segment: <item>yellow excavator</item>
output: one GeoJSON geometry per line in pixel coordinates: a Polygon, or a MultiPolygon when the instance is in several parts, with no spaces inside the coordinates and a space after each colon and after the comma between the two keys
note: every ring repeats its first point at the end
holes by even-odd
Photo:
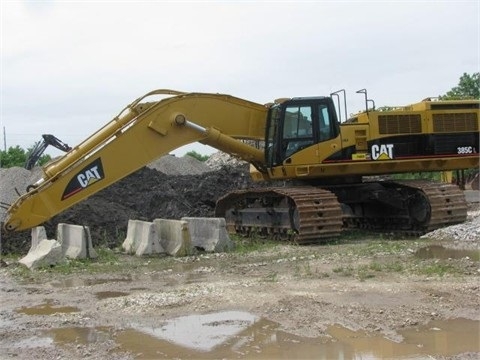
{"type": "Polygon", "coordinates": [[[272,182],[272,186],[233,191],[218,200],[214,215],[225,218],[230,231],[245,234],[254,232],[279,239],[294,239],[299,243],[307,243],[338,235],[346,226],[418,234],[447,225],[466,221],[467,206],[463,192],[456,185],[422,180],[408,181],[385,181],[384,176],[400,173],[460,170],[479,167],[479,100],[444,101],[429,99],[407,106],[382,109],[371,108],[365,91],[365,110],[349,118],[342,114],[338,92],[322,97],[282,98],[268,104],[260,104],[224,94],[190,93],[162,89],[150,92],[131,103],[101,129],[58,159],[43,167],[43,176],[9,207],[4,224],[6,231],[19,231],[39,225],[68,208],[173,150],[189,143],[200,142],[247,161],[251,164],[251,175],[254,180],[272,182]],[[153,95],[160,95],[160,100],[152,100],[153,95]]]}

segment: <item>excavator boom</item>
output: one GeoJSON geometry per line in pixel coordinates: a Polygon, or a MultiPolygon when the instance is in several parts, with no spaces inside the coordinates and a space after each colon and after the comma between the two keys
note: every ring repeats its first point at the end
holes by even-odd
{"type": "Polygon", "coordinates": [[[6,230],[23,230],[39,225],[57,214],[135,171],[161,156],[183,145],[199,141],[236,155],[261,167],[263,162],[263,151],[233,138],[242,139],[263,140],[266,115],[268,110],[265,106],[227,95],[186,93],[169,90],[158,90],[149,93],[130,104],[119,115],[97,132],[55,162],[51,163],[43,169],[45,176],[36,184],[34,189],[20,197],[8,210],[5,226],[6,230]],[[148,103],[140,102],[152,95],[174,95],[159,101],[148,103]],[[230,136],[223,135],[222,131],[226,131],[230,136]]]}

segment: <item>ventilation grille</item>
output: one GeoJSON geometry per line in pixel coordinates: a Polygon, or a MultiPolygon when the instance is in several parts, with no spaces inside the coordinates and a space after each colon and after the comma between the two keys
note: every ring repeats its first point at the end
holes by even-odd
{"type": "Polygon", "coordinates": [[[445,114],[433,114],[433,124],[434,132],[447,133],[451,132],[470,131],[478,131],[478,124],[477,113],[449,113],[445,114]]]}
{"type": "Polygon", "coordinates": [[[421,116],[418,114],[414,114],[410,115],[378,115],[379,129],[379,134],[390,134],[413,133],[421,133],[421,116]]]}

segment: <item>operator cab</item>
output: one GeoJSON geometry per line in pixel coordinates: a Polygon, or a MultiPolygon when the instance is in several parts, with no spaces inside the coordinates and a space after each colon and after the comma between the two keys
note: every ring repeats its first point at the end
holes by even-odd
{"type": "Polygon", "coordinates": [[[307,98],[293,98],[280,103],[277,103],[270,108],[267,121],[267,129],[265,142],[266,154],[266,162],[268,167],[272,167],[280,165],[287,159],[295,153],[315,144],[335,138],[339,132],[339,126],[333,101],[330,97],[309,97],[307,98]]]}

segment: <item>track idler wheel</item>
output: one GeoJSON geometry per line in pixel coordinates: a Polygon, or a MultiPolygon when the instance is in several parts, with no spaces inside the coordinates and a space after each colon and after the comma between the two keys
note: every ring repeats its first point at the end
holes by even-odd
{"type": "Polygon", "coordinates": [[[415,222],[415,225],[421,227],[425,226],[429,223],[431,214],[431,209],[429,201],[426,195],[420,191],[416,191],[408,201],[408,208],[411,219],[415,222]]]}

